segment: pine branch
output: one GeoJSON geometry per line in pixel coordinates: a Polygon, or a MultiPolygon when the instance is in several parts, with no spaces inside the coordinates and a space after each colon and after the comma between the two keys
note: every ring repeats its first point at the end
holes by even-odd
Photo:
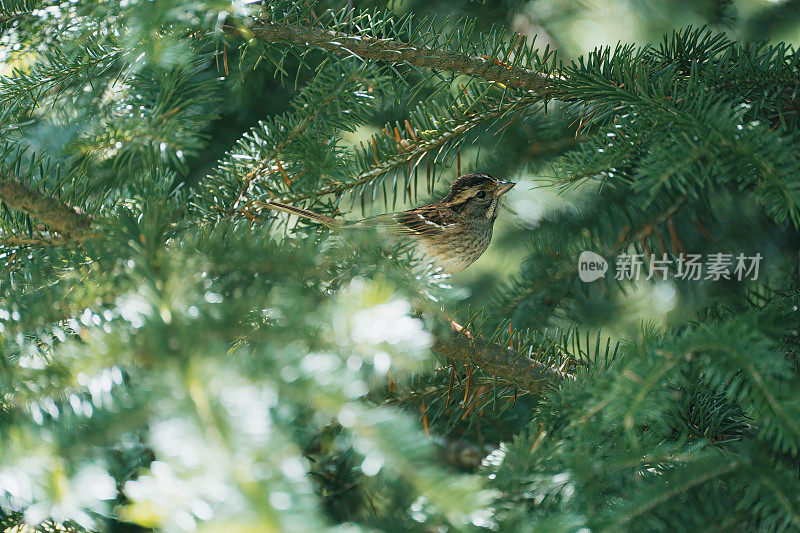
{"type": "MultiPolygon", "coordinates": [[[[338,85],[319,103],[293,127],[279,143],[274,146],[264,158],[260,160],[254,169],[244,177],[241,189],[233,205],[233,211],[237,210],[246,198],[253,185],[263,173],[272,163],[289,145],[306,132],[311,124],[318,120],[332,103],[343,98],[342,91],[350,88],[350,84],[340,81],[338,85]]],[[[351,74],[345,79],[356,81],[360,76],[351,74]]]]}
{"type": "Polygon", "coordinates": [[[552,92],[552,82],[550,78],[534,71],[501,62],[490,57],[481,57],[465,55],[428,46],[416,46],[398,40],[346,34],[314,27],[268,22],[264,22],[250,30],[256,38],[276,43],[287,43],[300,46],[318,48],[344,56],[355,56],[364,60],[385,61],[394,64],[404,63],[417,67],[460,73],[490,81],[500,83],[508,87],[530,91],[546,97],[552,92]]]}
{"type": "Polygon", "coordinates": [[[0,246],[9,247],[34,246],[50,246],[63,245],[69,243],[66,239],[54,237],[41,236],[35,237],[22,237],[14,235],[10,236],[5,236],[0,233],[0,246]]]}
{"type": "MultiPolygon", "coordinates": [[[[87,215],[80,213],[74,208],[53,198],[32,189],[11,176],[0,174],[0,198],[9,208],[23,212],[43,222],[53,229],[76,240],[80,240],[85,237],[89,228],[90,219],[87,215]]],[[[12,241],[17,237],[8,237],[12,241]]]]}
{"type": "Polygon", "coordinates": [[[452,359],[477,366],[488,374],[502,378],[514,383],[524,389],[534,393],[542,392],[555,383],[568,379],[569,375],[557,369],[545,365],[513,350],[504,347],[496,343],[473,337],[470,333],[459,328],[458,324],[452,323],[454,331],[450,338],[446,339],[436,338],[433,348],[435,352],[452,359]]]}
{"type": "Polygon", "coordinates": [[[49,49],[43,53],[40,59],[24,71],[16,69],[10,75],[0,77],[0,104],[9,109],[21,108],[26,109],[42,105],[44,96],[48,94],[59,95],[69,86],[91,77],[95,83],[114,66],[121,53],[119,48],[90,41],[87,46],[81,49],[81,54],[70,53],[70,50],[58,48],[49,49]]]}
{"type": "Polygon", "coordinates": [[[519,98],[509,98],[496,106],[482,111],[467,115],[462,122],[451,128],[445,127],[441,132],[425,140],[419,140],[400,153],[379,161],[356,176],[351,180],[334,182],[311,191],[284,195],[279,200],[286,202],[296,202],[324,196],[328,194],[338,195],[369,185],[382,175],[410,164],[417,165],[426,154],[442,147],[487,121],[501,117],[516,107],[523,107],[538,101],[539,97],[524,96],[519,98]]]}
{"type": "MultiPolygon", "coordinates": [[[[351,131],[372,115],[377,95],[383,90],[386,79],[372,69],[355,67],[347,62],[341,62],[317,74],[292,101],[290,111],[270,117],[245,134],[209,174],[193,199],[193,204],[207,215],[217,216],[220,212],[231,215],[245,207],[249,200],[266,195],[274,199],[302,183],[316,183],[320,176],[327,176],[342,170],[333,162],[341,158],[341,150],[332,139],[341,131],[351,131]],[[308,153],[316,153],[317,157],[309,157],[308,153]],[[300,176],[304,178],[295,183],[295,179],[300,176]]],[[[347,174],[358,173],[347,170],[347,174]]]]}
{"type": "Polygon", "coordinates": [[[784,511],[789,518],[791,523],[796,528],[800,528],[800,514],[795,503],[797,496],[779,485],[773,477],[759,473],[758,478],[760,484],[770,492],[774,497],[780,509],[784,511]]]}
{"type": "Polygon", "coordinates": [[[276,145],[256,166],[253,170],[244,177],[241,189],[236,199],[233,204],[233,211],[239,209],[240,205],[255,182],[259,177],[270,165],[273,160],[299,135],[306,130],[309,124],[314,121],[319,113],[319,107],[313,112],[304,118],[287,134],[286,138],[276,145]]]}
{"type": "Polygon", "coordinates": [[[636,163],[637,187],[654,195],[664,190],[678,191],[685,196],[687,190],[700,188],[712,183],[752,190],[757,194],[768,215],[780,222],[787,219],[800,228],[800,194],[794,177],[798,171],[797,159],[790,155],[796,151],[797,138],[789,131],[787,120],[773,121],[785,111],[774,109],[796,92],[796,80],[768,93],[762,86],[755,97],[747,89],[743,94],[737,82],[728,88],[711,85],[710,80],[731,79],[742,61],[730,62],[729,57],[753,57],[747,62],[768,65],[793,64],[798,60],[779,49],[762,51],[756,48],[745,50],[730,42],[708,36],[703,60],[691,59],[692,67],[681,67],[688,60],[676,51],[687,47],[687,41],[700,39],[701,32],[675,36],[675,42],[655,54],[647,47],[638,50],[631,46],[599,49],[563,71],[555,97],[573,103],[572,108],[581,122],[580,128],[615,125],[623,142],[623,157],[626,144],[634,146],[646,156],[636,163]],[[756,107],[748,102],[756,99],[761,100],[756,107]],[[653,150],[655,145],[666,149],[653,150]]]}
{"type": "Polygon", "coordinates": [[[656,495],[647,494],[648,498],[640,505],[635,506],[616,520],[612,525],[611,529],[617,529],[636,518],[650,511],[672,498],[686,493],[689,489],[729,474],[742,466],[740,461],[734,459],[718,464],[709,462],[709,467],[705,469],[697,468],[683,479],[674,479],[670,489],[665,490],[661,485],[656,495]]]}
{"type": "Polygon", "coordinates": [[[16,14],[4,14],[0,15],[0,26],[10,22],[13,22],[19,19],[29,16],[29,13],[20,13],[16,14]]]}
{"type": "Polygon", "coordinates": [[[17,1],[0,0],[0,25],[20,19],[32,16],[34,9],[40,7],[41,2],[37,0],[15,0],[17,1]]]}

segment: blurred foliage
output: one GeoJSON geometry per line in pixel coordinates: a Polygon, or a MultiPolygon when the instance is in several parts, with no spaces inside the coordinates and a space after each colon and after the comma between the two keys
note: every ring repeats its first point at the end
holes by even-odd
{"type": "Polygon", "coordinates": [[[796,2],[694,0],[676,4],[646,0],[439,0],[119,1],[0,0],[0,192],[11,182],[75,210],[91,224],[90,236],[74,242],[32,203],[0,196],[0,522],[7,531],[355,531],[800,530],[800,350],[798,346],[800,185],[798,181],[800,26],[796,2]],[[252,200],[275,198],[350,219],[431,201],[456,174],[476,169],[518,181],[489,250],[470,270],[445,279],[407,247],[379,231],[337,234],[253,208],[252,200]],[[641,254],[644,273],[660,257],[675,263],[685,254],[762,255],[758,279],[579,279],[577,260],[586,249],[608,258],[612,274],[626,255],[641,254]],[[433,347],[451,337],[448,317],[452,317],[480,339],[501,345],[535,367],[567,375],[541,392],[524,391],[514,379],[446,358],[433,347]],[[345,36],[423,52],[390,62],[340,49],[345,36]],[[313,45],[268,38],[267,26],[339,33],[313,45]],[[526,90],[479,75],[487,66],[518,73],[543,89],[526,90]]]}

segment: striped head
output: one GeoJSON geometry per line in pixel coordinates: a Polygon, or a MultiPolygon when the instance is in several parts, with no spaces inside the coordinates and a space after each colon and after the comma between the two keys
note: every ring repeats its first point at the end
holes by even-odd
{"type": "Polygon", "coordinates": [[[469,173],[458,178],[452,183],[449,193],[442,199],[441,203],[467,219],[476,220],[488,220],[493,223],[497,215],[501,199],[509,190],[515,186],[515,182],[502,181],[484,173],[469,173]]]}

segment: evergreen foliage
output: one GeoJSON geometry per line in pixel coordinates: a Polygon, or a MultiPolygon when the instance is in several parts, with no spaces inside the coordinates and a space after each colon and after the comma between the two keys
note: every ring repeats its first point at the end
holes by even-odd
{"type": "MultiPolygon", "coordinates": [[[[281,0],[266,2],[0,0],[0,526],[7,531],[355,531],[800,530],[800,345],[798,341],[800,213],[800,57],[793,46],[773,39],[752,40],[755,24],[785,32],[794,1],[737,18],[735,2],[690,1],[700,21],[719,26],[678,28],[651,44],[620,44],[570,58],[506,26],[537,2],[442,3],[442,11],[457,4],[473,17],[445,17],[417,3],[281,0]],[[560,194],[537,223],[499,230],[493,245],[521,265],[496,264],[487,278],[442,277],[403,242],[394,242],[380,230],[336,233],[257,209],[258,201],[273,199],[351,219],[432,200],[455,173],[471,170],[539,179],[537,192],[560,194]],[[759,275],[680,279],[673,274],[688,254],[761,257],[759,275]],[[580,280],[577,260],[584,250],[609,258],[609,275],[590,284],[580,280]],[[640,280],[615,276],[634,253],[642,258],[640,280]],[[671,262],[671,276],[648,275],[660,260],[671,262]]],[[[539,28],[552,31],[575,7],[555,0],[539,28]]],[[[648,13],[661,13],[656,2],[628,2],[648,13]]]]}

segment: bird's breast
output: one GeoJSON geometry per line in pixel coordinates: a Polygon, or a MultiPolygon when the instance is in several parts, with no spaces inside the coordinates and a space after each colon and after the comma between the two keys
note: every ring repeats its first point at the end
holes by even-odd
{"type": "Polygon", "coordinates": [[[446,273],[455,273],[465,269],[478,259],[487,249],[491,240],[491,232],[476,232],[448,231],[441,234],[429,237],[417,237],[419,251],[431,260],[446,273]]]}

